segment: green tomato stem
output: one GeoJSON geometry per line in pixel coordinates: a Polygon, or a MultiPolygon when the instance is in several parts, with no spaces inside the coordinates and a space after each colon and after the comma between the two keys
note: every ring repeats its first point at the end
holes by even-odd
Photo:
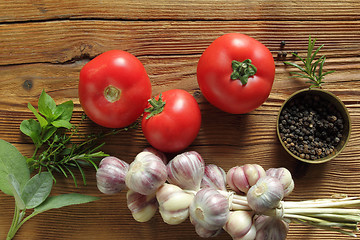
{"type": "Polygon", "coordinates": [[[151,113],[145,118],[148,119],[156,115],[161,113],[163,110],[165,106],[166,102],[162,100],[162,96],[161,93],[158,100],[157,100],[154,98],[149,99],[148,101],[150,104],[152,106],[146,109],[145,108],[145,112],[151,113]]]}
{"type": "Polygon", "coordinates": [[[257,70],[257,68],[252,64],[250,59],[247,59],[242,62],[241,62],[234,60],[232,62],[232,67],[233,71],[230,77],[231,77],[232,80],[240,80],[243,85],[246,85],[248,81],[249,77],[250,77],[256,74],[257,70]]]}

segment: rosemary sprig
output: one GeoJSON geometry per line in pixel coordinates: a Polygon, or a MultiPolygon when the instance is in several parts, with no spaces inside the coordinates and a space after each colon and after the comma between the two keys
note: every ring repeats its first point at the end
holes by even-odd
{"type": "Polygon", "coordinates": [[[315,45],[316,39],[312,40],[310,35],[309,37],[308,48],[306,59],[304,59],[295,53],[291,54],[301,60],[304,65],[304,67],[292,62],[284,62],[284,64],[292,66],[297,68],[302,72],[290,72],[293,77],[305,78],[310,80],[306,82],[311,84],[310,88],[316,87],[321,88],[321,84],[324,83],[323,80],[324,76],[325,76],[336,71],[331,71],[323,72],[323,68],[326,58],[324,55],[316,60],[317,54],[324,45],[324,44],[319,47],[314,51],[314,47],[315,45]]]}

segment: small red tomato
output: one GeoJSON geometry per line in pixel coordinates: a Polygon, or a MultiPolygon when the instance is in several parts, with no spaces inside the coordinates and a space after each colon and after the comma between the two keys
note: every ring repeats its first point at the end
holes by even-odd
{"type": "Polygon", "coordinates": [[[163,152],[177,152],[186,148],[194,141],[200,129],[201,123],[201,115],[199,106],[194,97],[186,91],[178,89],[174,89],[166,91],[150,100],[148,107],[145,111],[142,121],[142,130],[147,141],[155,148],[163,152]]]}
{"type": "Polygon", "coordinates": [[[120,128],[125,127],[133,123],[143,112],[151,95],[151,83],[143,65],[135,56],[127,52],[119,50],[110,50],[98,56],[86,64],[80,71],[79,92],[79,99],[82,107],[89,118],[96,123],[102,126],[112,128],[120,128]]]}
{"type": "Polygon", "coordinates": [[[270,51],[260,42],[246,35],[237,33],[230,33],[217,38],[204,52],[199,60],[197,68],[197,78],[200,89],[207,100],[216,107],[226,112],[237,114],[248,113],[263,104],[270,94],[275,74],[275,67],[274,60],[270,51]]]}

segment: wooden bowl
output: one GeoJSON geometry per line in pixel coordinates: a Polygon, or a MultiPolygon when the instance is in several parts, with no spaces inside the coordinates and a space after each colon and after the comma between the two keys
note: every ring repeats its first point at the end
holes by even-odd
{"type": "Polygon", "coordinates": [[[281,108],[277,117],[277,135],[281,144],[286,151],[294,158],[300,161],[313,164],[323,163],[329,161],[339,155],[346,145],[350,137],[351,127],[350,117],[348,111],[346,107],[343,103],[337,96],[332,93],[328,91],[316,88],[310,89],[304,89],[296,92],[289,97],[283,104],[281,108]],[[303,98],[307,95],[321,97],[321,99],[326,101],[333,105],[336,109],[341,115],[343,119],[343,129],[342,136],[338,145],[334,148],[333,152],[328,155],[324,157],[313,160],[309,159],[305,159],[298,156],[291,152],[286,146],[281,136],[279,127],[281,114],[284,108],[288,104],[293,100],[299,98],[303,98]]]}

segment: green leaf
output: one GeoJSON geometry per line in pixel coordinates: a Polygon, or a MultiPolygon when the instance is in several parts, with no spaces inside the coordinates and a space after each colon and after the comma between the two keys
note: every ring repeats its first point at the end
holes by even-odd
{"type": "Polygon", "coordinates": [[[28,107],[33,113],[35,115],[39,122],[41,127],[43,128],[44,127],[48,124],[47,120],[39,114],[35,108],[29,103],[28,102],[28,107]]]}
{"type": "Polygon", "coordinates": [[[45,142],[57,131],[57,127],[53,126],[49,127],[47,130],[43,130],[46,131],[43,137],[42,141],[45,142]]]}
{"type": "Polygon", "coordinates": [[[36,207],[46,200],[45,199],[49,196],[53,185],[53,180],[51,174],[47,172],[41,172],[32,177],[26,184],[21,194],[21,197],[23,200],[27,209],[31,209],[36,207]]]}
{"type": "Polygon", "coordinates": [[[21,196],[21,189],[20,184],[17,180],[13,174],[9,174],[8,177],[8,182],[12,191],[13,195],[15,199],[16,205],[20,210],[24,210],[25,209],[25,205],[24,201],[21,196]]]}
{"type": "Polygon", "coordinates": [[[55,111],[54,114],[54,120],[60,119],[68,121],[70,121],[70,120],[72,116],[74,105],[72,101],[67,101],[57,106],[55,111]]]}
{"type": "Polygon", "coordinates": [[[73,101],[67,101],[57,106],[56,111],[57,112],[61,112],[58,119],[64,120],[66,121],[70,121],[71,119],[74,107],[73,101]]]}
{"type": "Polygon", "coordinates": [[[311,61],[310,62],[312,55],[312,53],[316,40],[315,38],[312,42],[311,36],[309,36],[308,49],[306,61],[305,64],[306,62],[305,66],[306,64],[306,69],[309,69],[311,61]]]}
{"type": "Polygon", "coordinates": [[[321,77],[325,77],[324,76],[329,74],[335,72],[335,70],[331,70],[331,71],[326,72],[321,75],[321,77]]]}
{"type": "Polygon", "coordinates": [[[38,105],[39,112],[43,115],[48,119],[49,119],[53,118],[55,110],[56,110],[56,104],[54,100],[43,90],[39,98],[38,105]]]}
{"type": "Polygon", "coordinates": [[[307,71],[302,67],[295,63],[289,62],[284,62],[285,64],[295,67],[304,72],[307,73],[307,71]]]}
{"type": "Polygon", "coordinates": [[[30,172],[28,167],[26,161],[25,157],[12,145],[4,140],[0,139],[0,190],[4,192],[5,194],[12,195],[12,189],[9,183],[8,179],[8,175],[12,174],[19,183],[20,185],[20,190],[30,178],[30,172]]]}
{"type": "Polygon", "coordinates": [[[313,81],[313,80],[309,75],[301,74],[303,73],[294,72],[290,72],[291,75],[292,73],[292,77],[298,77],[305,78],[309,79],[313,81]]]}
{"type": "Polygon", "coordinates": [[[52,209],[61,208],[61,207],[73,205],[86,203],[100,199],[97,197],[75,193],[71,193],[69,194],[65,194],[54,196],[49,197],[41,204],[34,209],[34,213],[36,214],[52,209]]]}
{"type": "Polygon", "coordinates": [[[52,125],[58,128],[63,127],[69,129],[73,126],[72,125],[69,121],[63,120],[56,120],[50,123],[52,124],[52,125]]]}
{"type": "Polygon", "coordinates": [[[313,54],[311,59],[310,62],[312,62],[315,58],[317,54],[324,45],[324,44],[319,47],[317,49],[313,54]]]}
{"type": "Polygon", "coordinates": [[[40,123],[33,119],[28,119],[30,120],[25,120],[21,122],[20,127],[21,132],[30,137],[36,146],[42,145],[41,144],[41,127],[40,123]]]}

